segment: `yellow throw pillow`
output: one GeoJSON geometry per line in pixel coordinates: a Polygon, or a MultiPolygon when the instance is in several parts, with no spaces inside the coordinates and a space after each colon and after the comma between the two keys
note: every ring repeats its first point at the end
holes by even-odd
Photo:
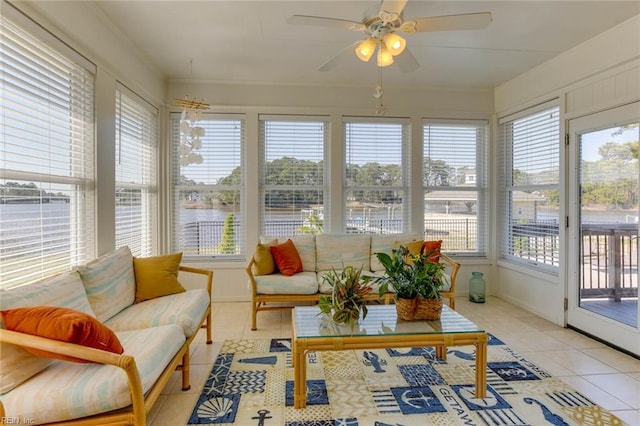
{"type": "Polygon", "coordinates": [[[403,246],[407,248],[411,254],[415,255],[419,255],[421,252],[423,241],[421,240],[415,240],[411,241],[395,241],[392,248],[396,249],[400,247],[401,246],[403,246]]]}
{"type": "Polygon", "coordinates": [[[182,257],[182,252],[172,254],[142,258],[133,258],[136,286],[135,303],[159,297],[186,291],[178,280],[179,267],[182,257]]]}
{"type": "Polygon", "coordinates": [[[273,256],[270,250],[270,246],[273,245],[278,244],[278,240],[274,240],[264,243],[258,243],[253,257],[255,262],[253,266],[253,272],[255,276],[264,275],[268,275],[274,273],[276,270],[276,268],[273,256]]]}
{"type": "Polygon", "coordinates": [[[420,255],[423,244],[423,240],[418,240],[414,241],[408,242],[404,244],[412,255],[420,255]]]}
{"type": "MultiPolygon", "coordinates": [[[[420,255],[423,243],[423,240],[416,240],[412,241],[395,241],[393,248],[396,249],[402,246],[406,247],[409,251],[409,254],[416,256],[420,255]]],[[[406,259],[408,264],[413,264],[413,259],[409,258],[410,259],[406,259]]]]}

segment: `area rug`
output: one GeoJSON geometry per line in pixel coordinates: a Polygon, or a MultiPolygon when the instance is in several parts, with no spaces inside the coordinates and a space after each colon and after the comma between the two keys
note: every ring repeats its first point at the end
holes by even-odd
{"type": "Polygon", "coordinates": [[[339,426],[513,425],[620,425],[624,423],[560,380],[555,378],[515,352],[496,337],[489,335],[487,381],[487,398],[475,399],[474,346],[449,347],[446,361],[437,359],[433,347],[420,347],[396,349],[312,352],[308,354],[307,385],[308,391],[307,408],[293,409],[293,374],[290,339],[226,340],[189,420],[189,425],[212,424],[230,424],[246,426],[339,426]]]}

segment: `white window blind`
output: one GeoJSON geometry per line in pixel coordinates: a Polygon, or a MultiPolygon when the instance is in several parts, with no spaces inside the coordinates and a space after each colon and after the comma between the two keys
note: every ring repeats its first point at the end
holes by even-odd
{"type": "Polygon", "coordinates": [[[345,139],[345,170],[344,189],[345,199],[344,224],[345,232],[362,233],[399,233],[408,230],[408,211],[407,180],[408,166],[407,155],[410,139],[409,135],[410,127],[408,120],[396,119],[364,119],[347,117],[344,121],[345,139]]]}
{"type": "MultiPolygon", "coordinates": [[[[68,270],[72,266],[94,257],[93,164],[93,102],[94,70],[78,64],[63,53],[69,49],[63,45],[50,46],[17,25],[5,14],[0,19],[0,169],[0,282],[2,287],[18,285],[68,270]]],[[[3,3],[6,12],[14,11],[9,4],[3,3]]]]}
{"type": "Polygon", "coordinates": [[[134,256],[150,256],[153,251],[153,244],[157,207],[157,176],[156,172],[157,130],[158,125],[157,110],[136,95],[119,85],[116,95],[116,153],[115,174],[116,182],[115,219],[116,247],[128,246],[134,256]]]}
{"type": "Polygon", "coordinates": [[[243,155],[245,137],[244,116],[204,113],[202,120],[197,122],[196,126],[204,128],[205,134],[201,137],[202,147],[198,153],[204,158],[201,164],[181,165],[178,150],[180,143],[180,114],[171,114],[173,150],[172,160],[173,168],[173,251],[183,251],[185,257],[203,258],[212,257],[227,259],[243,257],[245,252],[244,208],[241,202],[244,198],[243,155]]]}
{"type": "Polygon", "coordinates": [[[477,255],[486,255],[487,225],[487,123],[483,121],[444,121],[426,120],[423,126],[423,153],[424,221],[425,239],[443,240],[443,251],[477,255]]]}
{"type": "Polygon", "coordinates": [[[283,236],[301,234],[315,234],[324,232],[324,217],[326,196],[324,158],[329,126],[326,118],[318,117],[294,117],[260,116],[261,164],[261,195],[262,199],[261,234],[271,236],[283,236]]]}
{"type": "Polygon", "coordinates": [[[559,107],[552,105],[521,113],[512,119],[508,117],[500,121],[500,156],[503,169],[500,174],[499,208],[502,212],[501,234],[499,244],[500,258],[551,271],[557,270],[559,259],[559,204],[560,160],[559,107]]]}

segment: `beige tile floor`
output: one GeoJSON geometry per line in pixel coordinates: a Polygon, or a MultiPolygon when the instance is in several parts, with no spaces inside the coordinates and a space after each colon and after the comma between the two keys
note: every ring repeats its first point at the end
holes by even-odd
{"type": "MultiPolygon", "coordinates": [[[[640,425],[640,361],[571,330],[565,329],[497,298],[489,298],[486,304],[469,303],[465,298],[456,298],[457,311],[498,337],[515,350],[556,377],[560,378],[604,408],[613,412],[630,425],[640,425]]],[[[258,330],[250,331],[250,303],[213,303],[213,345],[206,345],[204,331],[200,331],[191,348],[191,390],[184,392],[180,390],[180,382],[178,372],[167,386],[151,413],[148,424],[154,426],[174,426],[186,423],[216,357],[225,339],[281,338],[291,336],[290,310],[263,312],[258,315],[258,330]]]]}

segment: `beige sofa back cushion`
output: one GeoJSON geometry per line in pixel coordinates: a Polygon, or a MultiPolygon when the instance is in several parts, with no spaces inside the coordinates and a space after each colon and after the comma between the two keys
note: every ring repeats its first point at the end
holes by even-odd
{"type": "Polygon", "coordinates": [[[295,246],[301,259],[304,272],[316,272],[316,235],[294,235],[296,236],[284,237],[261,236],[260,241],[263,244],[284,242],[288,239],[291,239],[295,246]]]}
{"type": "MultiPolygon", "coordinates": [[[[46,305],[49,306],[70,308],[90,315],[95,316],[89,304],[78,272],[74,270],[47,279],[8,289],[0,289],[0,310],[46,305]]],[[[0,394],[4,394],[46,368],[52,363],[52,359],[38,357],[28,352],[21,347],[6,343],[0,343],[0,394]]],[[[4,327],[0,316],[0,327],[4,327]]]]}
{"type": "Polygon", "coordinates": [[[317,266],[317,271],[324,271],[333,269],[340,270],[349,265],[355,268],[362,268],[365,270],[370,270],[370,257],[371,235],[349,234],[320,234],[316,236],[317,266]]]}
{"type": "Polygon", "coordinates": [[[133,257],[129,248],[125,246],[117,250],[104,255],[87,264],[78,267],[90,304],[97,318],[103,323],[124,309],[133,304],[135,296],[135,278],[133,264],[133,257]]]}
{"type": "Polygon", "coordinates": [[[301,258],[304,272],[312,272],[316,271],[316,235],[298,235],[290,237],[296,248],[301,258]]]}

